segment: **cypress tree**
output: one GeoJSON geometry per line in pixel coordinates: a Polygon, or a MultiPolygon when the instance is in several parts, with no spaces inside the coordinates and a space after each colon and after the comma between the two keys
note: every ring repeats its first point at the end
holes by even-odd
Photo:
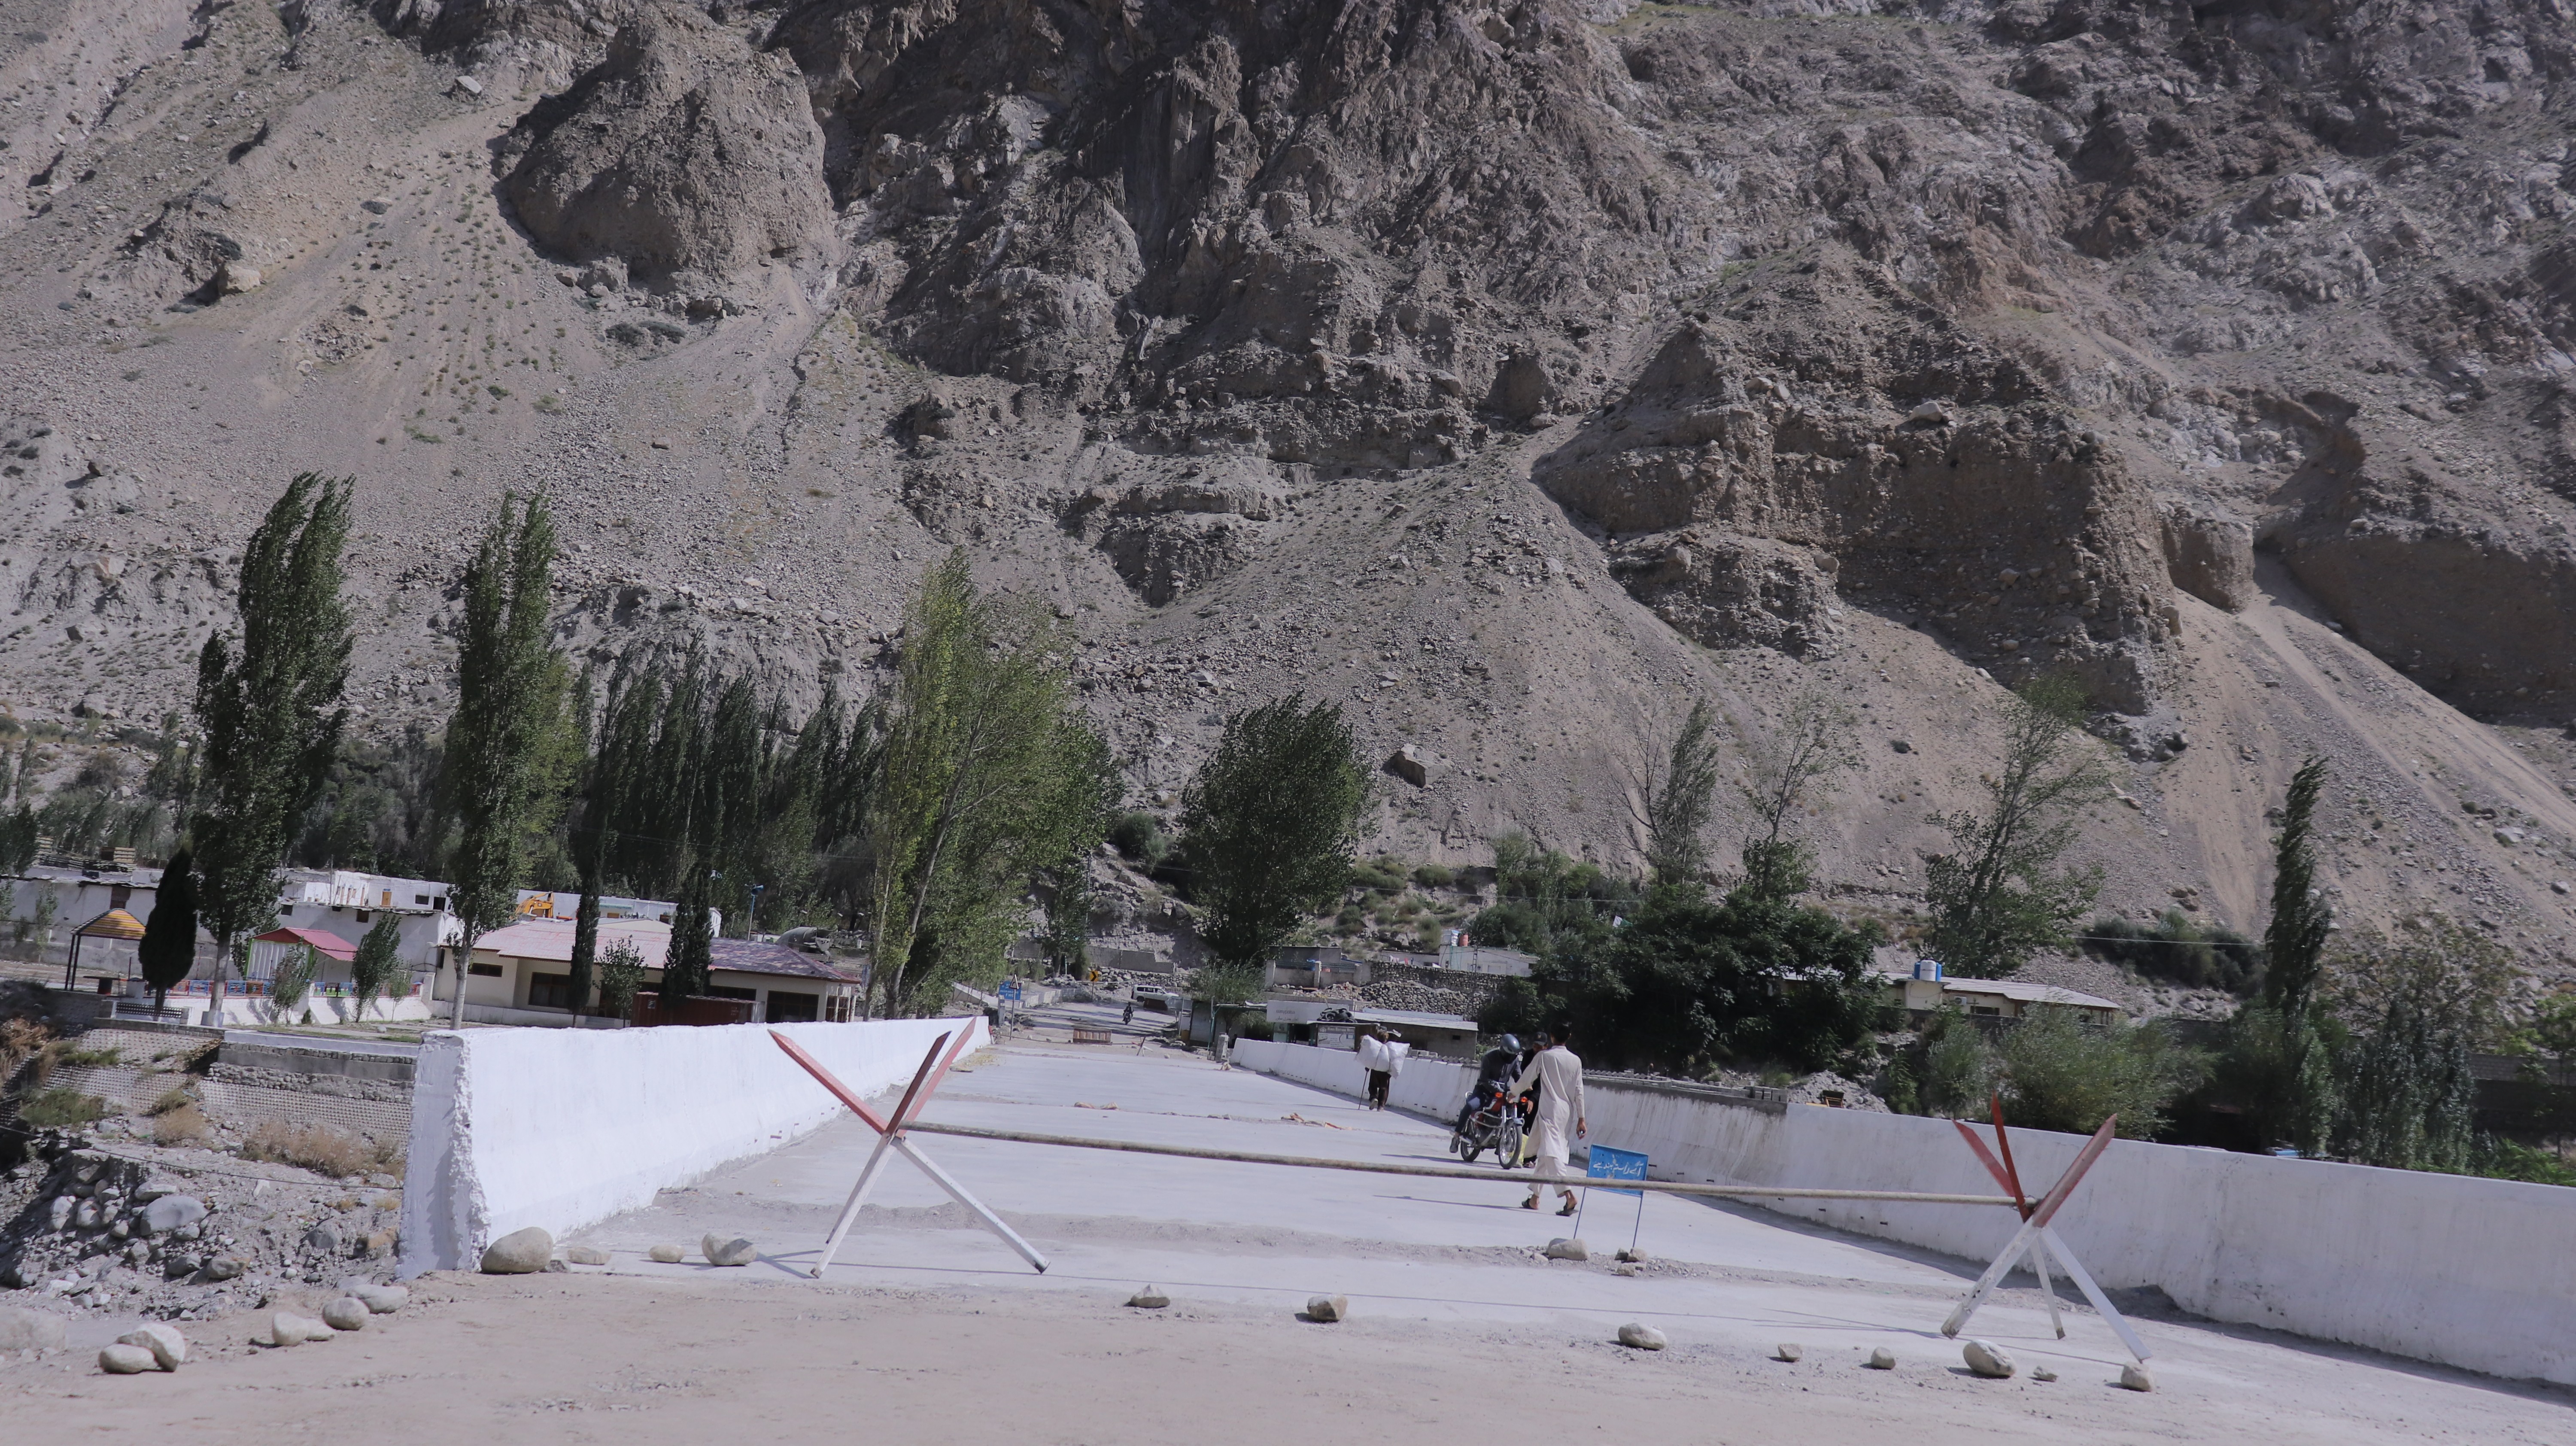
{"type": "Polygon", "coordinates": [[[183,847],[169,861],[136,953],[145,982],[153,989],[156,1012],[166,1007],[166,993],[185,979],[195,964],[198,914],[192,855],[183,847]]]}

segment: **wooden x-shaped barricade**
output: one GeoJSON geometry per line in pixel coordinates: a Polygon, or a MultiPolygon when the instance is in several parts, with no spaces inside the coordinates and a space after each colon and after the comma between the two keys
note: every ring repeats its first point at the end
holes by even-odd
{"type": "Polygon", "coordinates": [[[2049,1273],[2049,1261],[2053,1258],[2092,1306],[2108,1322],[2135,1359],[2143,1364],[2151,1354],[2050,1224],[2078,1184],[2112,1141],[2116,1116],[2106,1119],[2061,1177],[2037,1203],[2030,1202],[2020,1182],[2004,1127],[1999,1097],[1994,1102],[1994,1127],[2003,1158],[1999,1161],[1967,1122],[1952,1121],[1996,1183],[2013,1196],[2024,1223],[1940,1328],[1944,1336],[1955,1337],[1998,1284],[2027,1255],[2038,1278],[2058,1339],[2067,1335],[2049,1273]]]}
{"type": "Polygon", "coordinates": [[[811,1273],[819,1279],[828,1268],[870,1193],[889,1153],[900,1153],[1043,1274],[1048,1261],[979,1200],[917,1149],[905,1130],[925,1109],[930,1097],[973,1038],[972,1026],[937,1037],[932,1043],[912,1081],[889,1118],[879,1118],[862,1099],[791,1039],[774,1029],[770,1034],[783,1051],[880,1135],[811,1273]]]}

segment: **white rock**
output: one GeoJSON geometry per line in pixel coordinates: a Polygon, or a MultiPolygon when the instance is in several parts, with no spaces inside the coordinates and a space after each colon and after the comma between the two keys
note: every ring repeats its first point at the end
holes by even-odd
{"type": "Polygon", "coordinates": [[[455,88],[471,96],[481,96],[484,92],[484,87],[475,77],[468,75],[459,75],[455,81],[455,88]]]}
{"type": "Polygon", "coordinates": [[[1544,1251],[1546,1258],[1554,1260],[1588,1261],[1588,1249],[1583,1241],[1578,1238],[1558,1238],[1550,1241],[1544,1251]]]}
{"type": "Polygon", "coordinates": [[[165,1196],[184,1193],[186,1189],[185,1184],[171,1177],[153,1177],[147,1179],[134,1193],[135,1200],[140,1203],[149,1203],[165,1196]]]}
{"type": "Polygon", "coordinates": [[[2042,1383],[2053,1382],[2059,1379],[2058,1373],[2046,1367],[2035,1367],[2030,1374],[2031,1380],[2042,1383]]]}
{"type": "Polygon", "coordinates": [[[2015,1374],[2017,1367],[2011,1357],[1994,1343],[1980,1339],[1970,1339],[1963,1343],[1963,1359],[1970,1370],[1977,1376],[1998,1379],[2009,1378],[2015,1374]]]}
{"type": "Polygon", "coordinates": [[[151,1352],[159,1368],[171,1372],[186,1361],[188,1348],[185,1338],[175,1325],[164,1322],[152,1322],[139,1327],[118,1338],[119,1344],[141,1347],[151,1352]]]}
{"type": "Polygon", "coordinates": [[[1883,1347],[1873,1349],[1866,1363],[1868,1368],[1879,1370],[1893,1370],[1896,1365],[1896,1358],[1892,1350],[1883,1347]]]}
{"type": "Polygon", "coordinates": [[[570,1246],[564,1252],[564,1259],[572,1264],[595,1266],[604,1266],[610,1263],[609,1252],[594,1246],[570,1246]]]}
{"type": "Polygon", "coordinates": [[[648,1256],[652,1261],[660,1263],[678,1263],[684,1260],[686,1254],[680,1246],[666,1244],[657,1244],[649,1248],[648,1256]]]}
{"type": "Polygon", "coordinates": [[[481,1258],[480,1268],[483,1273],[505,1274],[542,1272],[552,1255],[552,1237],[543,1227],[530,1226],[504,1236],[489,1245],[481,1258]]]}
{"type": "Polygon", "coordinates": [[[1640,1323],[1630,1322],[1618,1327],[1617,1340],[1621,1345],[1655,1352],[1665,1349],[1669,1341],[1659,1329],[1640,1323]]]}
{"type": "Polygon", "coordinates": [[[1642,1248],[1630,1247],[1617,1251],[1616,1258],[1619,1262],[1635,1264],[1645,1262],[1651,1258],[1642,1248]]]}
{"type": "Polygon", "coordinates": [[[325,1306],[322,1312],[322,1320],[329,1328],[340,1331],[356,1331],[364,1329],[371,1313],[365,1302],[355,1297],[343,1297],[325,1306]]]}
{"type": "Polygon", "coordinates": [[[20,1307],[0,1307],[0,1351],[32,1350],[36,1351],[62,1349],[67,1345],[67,1329],[63,1318],[53,1314],[20,1307]]]}
{"type": "Polygon", "coordinates": [[[104,1347],[98,1359],[101,1371],[114,1374],[134,1374],[155,1369],[157,1365],[153,1352],[143,1347],[119,1343],[104,1347]]]}
{"type": "Polygon", "coordinates": [[[1803,1358],[1803,1349],[1800,1344],[1785,1342],[1775,1346],[1775,1358],[1784,1362],[1795,1363],[1803,1358]]]}
{"type": "Polygon", "coordinates": [[[146,1234],[159,1234],[197,1223],[205,1218],[208,1210],[202,1200],[186,1194],[172,1194],[157,1197],[142,1211],[141,1224],[146,1234]]]}
{"type": "Polygon", "coordinates": [[[328,1339],[333,1332],[323,1322],[287,1311],[272,1312],[269,1321],[269,1337],[272,1343],[281,1347],[295,1346],[311,1340],[328,1339]]]}
{"type": "Polygon", "coordinates": [[[1162,1309],[1168,1307],[1170,1303],[1169,1297],[1156,1286],[1148,1284],[1132,1296],[1126,1303],[1130,1307],[1142,1309],[1162,1309]]]}
{"type": "Polygon", "coordinates": [[[2122,1365],[2119,1381],[2122,1387],[2133,1391],[2148,1392],[2154,1389],[2153,1378],[2147,1367],[2140,1363],[2132,1362],[2122,1365]]]}
{"type": "Polygon", "coordinates": [[[1347,1319],[1349,1312],[1348,1297],[1336,1295],[1332,1296],[1317,1296],[1310,1299],[1306,1309],[1306,1319],[1318,1323],[1334,1323],[1347,1319]]]}
{"type": "Polygon", "coordinates": [[[353,1296],[365,1304],[372,1314],[392,1314],[408,1303],[409,1295],[407,1287],[396,1285],[366,1285],[350,1291],[353,1296]]]}
{"type": "Polygon", "coordinates": [[[702,1253],[711,1265],[730,1267],[748,1266],[757,1258],[757,1247],[750,1239],[743,1237],[725,1237],[710,1233],[702,1239],[702,1253]]]}

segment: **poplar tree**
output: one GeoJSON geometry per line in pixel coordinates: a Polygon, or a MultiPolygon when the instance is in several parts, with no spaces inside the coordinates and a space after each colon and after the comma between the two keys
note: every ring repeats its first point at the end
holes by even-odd
{"type": "Polygon", "coordinates": [[[391,912],[382,912],[361,939],[352,962],[352,991],[356,1000],[356,1019],[364,1021],[370,1002],[386,993],[404,971],[399,954],[399,917],[391,912]]]}
{"type": "Polygon", "coordinates": [[[464,610],[459,659],[459,695],[446,735],[444,792],[456,839],[450,856],[451,904],[461,928],[451,1022],[462,1025],[468,967],[476,941],[514,917],[530,815],[554,780],[563,734],[566,669],[546,638],[555,535],[542,498],[506,494],[463,578],[464,610]]]}
{"type": "Polygon", "coordinates": [[[712,930],[708,887],[703,872],[693,870],[694,875],[679,893],[665,964],[660,996],[665,1011],[687,997],[704,994],[710,986],[712,930]]]}
{"type": "Polygon", "coordinates": [[[1004,950],[1022,926],[1024,897],[1034,871],[1097,847],[1106,817],[1068,809],[1064,800],[1081,787],[1069,781],[1105,755],[1070,697],[1066,637],[1031,599],[983,594],[974,587],[962,549],[929,569],[907,612],[902,654],[888,694],[882,745],[868,807],[872,995],[889,1016],[921,1006],[946,980],[999,977],[1004,950]]]}
{"type": "Polygon", "coordinates": [[[317,795],[345,729],[346,711],[341,702],[353,643],[340,589],[352,478],[333,481],[307,472],[294,478],[245,546],[236,596],[238,631],[211,635],[201,652],[193,712],[201,738],[190,828],[202,923],[217,944],[212,1022],[224,1017],[225,969],[275,917],[279,871],[299,817],[317,795]]]}

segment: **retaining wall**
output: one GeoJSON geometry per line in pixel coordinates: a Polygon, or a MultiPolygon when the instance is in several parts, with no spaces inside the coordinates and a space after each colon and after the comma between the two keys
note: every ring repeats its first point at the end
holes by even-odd
{"type": "Polygon", "coordinates": [[[615,1213],[649,1204],[659,1190],[688,1181],[731,1161],[770,1149],[833,1118],[845,1108],[772,1042],[771,1029],[789,1036],[855,1090],[870,1095],[907,1082],[933,1039],[961,1027],[987,1039],[981,1018],[592,1030],[505,1028],[427,1034],[416,1072],[401,1237],[401,1274],[472,1267],[490,1240],[533,1224],[559,1237],[615,1213]]]}
{"type": "MultiPolygon", "coordinates": [[[[2158,1286],[2186,1310],[2222,1321],[2254,1324],[2503,1376],[2576,1384],[2576,1191],[2556,1187],[2115,1140],[2057,1221],[2059,1232],[2106,1288],[2158,1286]]],[[[1736,1101],[1691,1088],[1587,1080],[1591,1141],[1649,1154],[1652,1179],[1937,1193],[1991,1193],[1996,1188],[1947,1120],[1736,1101]]],[[[1981,1263],[1999,1251],[2019,1222],[2001,1208],[1786,1200],[1771,1208],[1820,1224],[1942,1251],[1981,1263]]],[[[1362,1091],[1355,1057],[1305,1046],[1249,1042],[1236,1046],[1235,1062],[1354,1096],[1362,1091]]],[[[2059,1175],[2084,1142],[2079,1136],[2015,1130],[2014,1148],[2024,1181],[2036,1194],[2059,1175]]],[[[1412,1088],[1419,1110],[1464,1067],[1414,1065],[1398,1078],[1390,1100],[1412,1088]]],[[[1458,1077],[1440,1117],[1453,1113],[1469,1081],[1458,1077]]]]}

